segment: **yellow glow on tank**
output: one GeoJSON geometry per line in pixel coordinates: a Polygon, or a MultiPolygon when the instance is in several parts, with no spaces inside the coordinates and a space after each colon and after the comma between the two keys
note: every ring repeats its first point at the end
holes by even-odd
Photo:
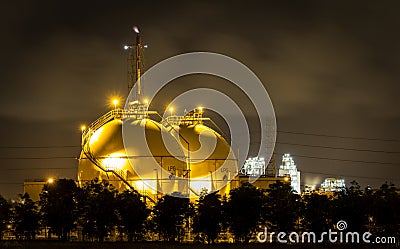
{"type": "Polygon", "coordinates": [[[214,190],[214,184],[212,181],[211,177],[198,177],[196,178],[191,180],[190,185],[190,186],[192,189],[192,191],[196,192],[196,195],[200,194],[203,191],[201,190],[207,189],[207,191],[214,190]]]}
{"type": "Polygon", "coordinates": [[[145,189],[145,182],[141,180],[137,180],[134,182],[135,188],[136,189],[140,191],[144,189],[145,189]]]}
{"type": "Polygon", "coordinates": [[[96,142],[97,142],[104,129],[104,127],[101,127],[97,130],[96,130],[90,138],[89,145],[91,145],[96,142]]]}
{"type": "Polygon", "coordinates": [[[119,170],[123,168],[126,162],[126,158],[125,160],[126,155],[122,153],[113,153],[106,158],[102,160],[102,165],[108,170],[119,170]]]}

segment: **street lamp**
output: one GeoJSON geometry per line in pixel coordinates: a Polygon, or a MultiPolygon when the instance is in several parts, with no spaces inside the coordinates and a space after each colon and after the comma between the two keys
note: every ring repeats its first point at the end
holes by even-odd
{"type": "Polygon", "coordinates": [[[54,178],[51,177],[47,179],[47,183],[49,184],[53,184],[54,182],[54,178]]]}
{"type": "Polygon", "coordinates": [[[116,109],[119,102],[119,100],[117,99],[113,99],[112,103],[114,104],[114,109],[116,109]]]}

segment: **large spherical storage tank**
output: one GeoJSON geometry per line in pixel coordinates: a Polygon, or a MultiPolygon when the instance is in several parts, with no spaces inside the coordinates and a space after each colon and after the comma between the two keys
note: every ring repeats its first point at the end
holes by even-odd
{"type": "Polygon", "coordinates": [[[187,189],[182,181],[172,181],[169,171],[173,168],[175,176],[183,175],[186,168],[186,163],[184,159],[184,152],[181,153],[182,158],[172,156],[162,142],[163,136],[170,140],[175,140],[167,130],[162,125],[155,121],[148,119],[133,120],[129,119],[123,120],[115,119],[103,125],[92,133],[87,141],[81,146],[83,147],[79,161],[78,170],[78,181],[82,184],[96,178],[109,181],[120,191],[127,189],[130,186],[143,193],[150,194],[155,194],[159,192],[173,193],[178,192],[184,193],[187,189]],[[125,139],[125,145],[123,135],[125,130],[125,136],[139,134],[144,130],[146,141],[139,141],[139,136],[134,136],[129,139],[125,139]],[[137,164],[139,169],[147,168],[138,175],[138,169],[134,169],[137,164]]]}
{"type": "Polygon", "coordinates": [[[148,118],[138,119],[123,119],[115,118],[95,129],[87,131],[83,137],[82,150],[78,167],[78,181],[82,184],[96,178],[109,181],[120,191],[133,187],[142,194],[151,195],[178,193],[185,196],[195,197],[205,192],[213,192],[219,190],[221,194],[227,194],[231,188],[235,187],[238,183],[230,180],[237,174],[237,161],[231,147],[221,135],[201,122],[182,123],[169,129],[157,122],[148,118]]]}

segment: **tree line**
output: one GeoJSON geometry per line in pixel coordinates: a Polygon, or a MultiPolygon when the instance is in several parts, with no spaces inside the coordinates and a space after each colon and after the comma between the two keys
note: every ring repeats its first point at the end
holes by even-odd
{"type": "Polygon", "coordinates": [[[195,203],[188,199],[166,195],[159,199],[156,204],[149,205],[141,194],[134,190],[118,192],[110,182],[94,180],[81,187],[77,186],[73,179],[60,179],[44,186],[38,202],[32,201],[28,194],[19,195],[19,200],[9,202],[0,196],[0,230],[2,237],[7,232],[19,239],[31,240],[36,238],[40,231],[47,238],[56,237],[61,240],[72,240],[74,235],[84,241],[102,241],[111,237],[116,240],[137,241],[147,240],[182,241],[190,234],[194,241],[205,243],[216,243],[228,234],[237,242],[248,242],[265,227],[270,231],[282,232],[307,231],[318,233],[332,229],[340,219],[348,223],[347,231],[369,232],[376,236],[382,235],[399,237],[400,225],[400,196],[395,186],[385,183],[378,190],[362,189],[357,182],[352,182],[351,186],[329,195],[314,193],[301,196],[294,193],[289,184],[279,181],[271,185],[267,190],[259,189],[248,183],[244,183],[240,187],[231,190],[229,196],[221,196],[215,193],[201,195],[195,203]]]}

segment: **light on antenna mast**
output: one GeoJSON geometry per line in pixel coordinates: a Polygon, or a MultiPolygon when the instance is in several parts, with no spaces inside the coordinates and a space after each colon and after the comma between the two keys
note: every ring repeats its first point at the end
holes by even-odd
{"type": "Polygon", "coordinates": [[[140,33],[138,27],[136,26],[134,26],[133,29],[135,33],[140,33]]]}

